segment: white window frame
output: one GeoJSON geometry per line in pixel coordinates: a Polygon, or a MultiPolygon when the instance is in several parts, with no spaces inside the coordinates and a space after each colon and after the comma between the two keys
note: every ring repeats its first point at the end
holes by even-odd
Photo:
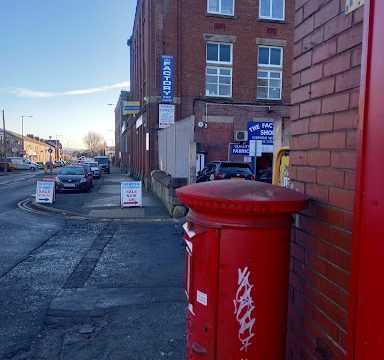
{"type": "MultiPolygon", "coordinates": [[[[226,67],[214,66],[207,64],[205,74],[205,76],[209,75],[210,76],[216,76],[211,74],[207,74],[207,70],[208,68],[212,69],[216,69],[218,71],[217,76],[216,74],[218,80],[220,76],[225,76],[219,74],[221,68],[222,69],[229,70],[230,72],[230,76],[226,76],[230,78],[229,90],[230,89],[229,95],[220,95],[219,92],[220,83],[221,82],[217,81],[217,93],[215,94],[208,94],[207,91],[207,82],[205,79],[205,93],[207,97],[216,97],[231,98],[232,96],[232,82],[233,78],[232,67],[226,67]]],[[[223,84],[227,86],[229,85],[227,84],[223,84]]]]}
{"type": "Polygon", "coordinates": [[[272,20],[283,21],[285,20],[285,0],[281,0],[283,4],[283,17],[281,18],[274,18],[272,15],[272,5],[273,1],[280,1],[278,0],[270,0],[270,8],[269,10],[270,16],[262,16],[261,14],[262,0],[259,0],[259,18],[262,19],[272,20]]]}
{"type": "Polygon", "coordinates": [[[209,64],[228,65],[232,65],[233,59],[233,44],[231,43],[224,43],[208,41],[206,43],[206,63],[209,64]],[[220,45],[225,45],[230,46],[230,62],[217,60],[217,61],[207,59],[208,53],[208,44],[211,44],[218,45],[218,57],[220,60],[220,45]]]}
{"type": "Polygon", "coordinates": [[[264,100],[272,100],[277,101],[281,100],[282,96],[282,70],[269,69],[259,68],[257,72],[257,81],[258,83],[259,79],[264,79],[268,82],[267,86],[260,86],[257,82],[257,99],[264,100]],[[280,80],[280,97],[278,98],[273,98],[269,96],[271,87],[270,84],[270,80],[280,80]],[[258,92],[259,88],[267,88],[268,90],[268,96],[266,97],[260,97],[258,96],[258,92]],[[267,72],[269,76],[265,77],[259,78],[259,71],[267,72]],[[273,78],[269,75],[273,72],[274,73],[278,73],[280,74],[280,78],[273,78]]]}
{"type": "Polygon", "coordinates": [[[235,2],[235,0],[232,0],[232,12],[231,14],[223,13],[222,10],[222,0],[218,0],[219,2],[219,10],[218,12],[214,11],[211,11],[209,8],[209,4],[211,0],[207,0],[207,13],[211,14],[215,14],[227,16],[234,16],[235,2]]]}
{"type": "Polygon", "coordinates": [[[258,60],[257,58],[258,66],[261,67],[278,68],[282,68],[283,66],[283,47],[270,46],[260,45],[258,48],[258,55],[257,53],[258,60]],[[270,59],[271,49],[278,49],[281,51],[280,56],[280,65],[274,65],[270,64],[270,59]],[[263,64],[259,63],[259,52],[261,48],[265,48],[269,49],[269,64],[263,64]]]}

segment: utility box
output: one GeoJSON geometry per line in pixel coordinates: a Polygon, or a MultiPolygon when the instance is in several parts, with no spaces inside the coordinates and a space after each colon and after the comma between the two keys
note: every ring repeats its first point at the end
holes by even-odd
{"type": "Polygon", "coordinates": [[[186,251],[185,290],[188,301],[187,330],[187,359],[217,359],[280,360],[285,358],[285,349],[289,264],[291,215],[307,206],[308,198],[303,194],[269,184],[253,181],[222,180],[196,184],[180,188],[176,191],[180,200],[189,207],[187,222],[184,226],[186,251]]]}

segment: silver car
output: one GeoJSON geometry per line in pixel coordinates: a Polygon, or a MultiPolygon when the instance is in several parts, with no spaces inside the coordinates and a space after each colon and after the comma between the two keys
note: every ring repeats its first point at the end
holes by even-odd
{"type": "Polygon", "coordinates": [[[100,178],[101,172],[101,171],[97,162],[83,162],[90,166],[93,177],[94,178],[100,178]]]}

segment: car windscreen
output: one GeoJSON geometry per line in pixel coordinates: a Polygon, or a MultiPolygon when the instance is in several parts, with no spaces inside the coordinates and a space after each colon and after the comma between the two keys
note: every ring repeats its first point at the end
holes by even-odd
{"type": "Polygon", "coordinates": [[[69,168],[63,167],[59,173],[61,175],[84,175],[85,171],[84,172],[84,168],[80,167],[67,167],[69,168]]]}
{"type": "Polygon", "coordinates": [[[100,164],[108,164],[109,160],[108,158],[95,158],[95,162],[96,161],[100,164]]]}
{"type": "Polygon", "coordinates": [[[217,170],[221,173],[228,174],[234,174],[232,173],[247,175],[252,173],[248,165],[246,164],[244,164],[244,166],[240,164],[221,164],[219,170],[217,170]]]}
{"type": "Polygon", "coordinates": [[[96,162],[92,163],[88,163],[88,165],[90,165],[92,167],[98,167],[98,163],[96,162]]]}

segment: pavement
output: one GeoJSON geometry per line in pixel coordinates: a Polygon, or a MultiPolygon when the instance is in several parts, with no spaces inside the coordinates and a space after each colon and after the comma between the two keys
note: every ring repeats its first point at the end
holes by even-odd
{"type": "MultiPolygon", "coordinates": [[[[120,208],[120,182],[134,180],[113,167],[110,173],[95,181],[92,193],[59,193],[53,205],[32,204],[31,198],[27,199],[33,212],[25,212],[22,224],[31,231],[35,229],[34,238],[39,239],[40,245],[30,251],[0,274],[0,302],[2,306],[0,317],[0,359],[19,360],[142,360],[185,359],[187,303],[184,292],[184,246],[182,225],[185,219],[172,219],[162,203],[153,193],[143,190],[143,207],[120,208]],[[42,227],[41,236],[36,229],[42,227]]],[[[11,181],[27,177],[41,179],[44,173],[21,173],[11,181]]],[[[16,224],[19,242],[32,241],[20,229],[21,225],[16,224]]],[[[17,211],[7,222],[18,220],[17,211]]],[[[16,238],[14,234],[9,233],[10,240],[16,238]]],[[[3,247],[10,247],[8,240],[3,247]]]]}
{"type": "Polygon", "coordinates": [[[57,193],[54,204],[37,204],[33,201],[33,206],[43,210],[57,212],[85,217],[93,219],[170,219],[169,213],[159,198],[153,193],[142,188],[142,207],[127,207],[121,208],[120,192],[121,190],[121,182],[137,181],[125,174],[122,174],[118,168],[112,166],[110,174],[105,174],[98,180],[94,179],[94,187],[91,193],[81,194],[75,192],[57,193]]]}

